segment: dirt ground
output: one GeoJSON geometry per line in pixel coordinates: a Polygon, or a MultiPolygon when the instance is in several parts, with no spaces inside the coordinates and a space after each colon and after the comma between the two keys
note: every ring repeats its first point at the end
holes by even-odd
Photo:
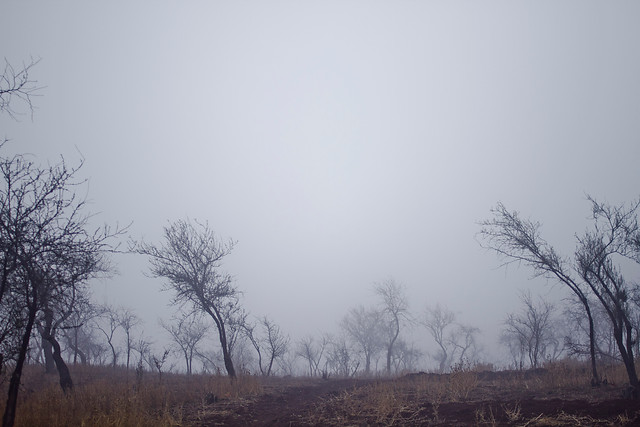
{"type": "Polygon", "coordinates": [[[545,426],[640,425],[640,400],[622,399],[624,385],[606,385],[598,387],[556,387],[532,389],[532,381],[515,379],[507,382],[495,373],[483,373],[473,376],[474,383],[455,399],[434,397],[440,395],[434,385],[450,386],[451,377],[432,374],[413,374],[397,379],[280,379],[265,386],[265,393],[248,399],[232,401],[211,401],[200,411],[195,424],[202,426],[305,426],[311,425],[358,426],[396,425],[401,426],[439,425],[444,426],[499,425],[545,426]]]}

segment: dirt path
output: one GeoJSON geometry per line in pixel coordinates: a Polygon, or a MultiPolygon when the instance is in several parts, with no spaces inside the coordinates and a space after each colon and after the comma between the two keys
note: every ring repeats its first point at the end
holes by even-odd
{"type": "Polygon", "coordinates": [[[302,417],[312,411],[316,405],[347,390],[353,390],[371,382],[367,380],[343,379],[335,380],[308,380],[299,385],[291,386],[273,386],[263,395],[240,402],[227,403],[223,401],[215,403],[210,410],[202,416],[196,425],[209,426],[278,426],[300,425],[302,417]]]}
{"type": "Polygon", "coordinates": [[[431,400],[414,395],[410,386],[403,398],[401,385],[411,385],[414,378],[410,376],[396,381],[390,380],[336,379],[329,380],[313,379],[275,379],[264,385],[264,394],[245,399],[223,400],[204,405],[193,422],[196,426],[299,426],[322,425],[342,426],[346,424],[356,426],[396,425],[401,426],[457,426],[480,425],[503,426],[519,425],[542,426],[550,425],[559,426],[587,425],[592,426],[628,425],[640,425],[640,401],[619,399],[619,387],[598,388],[599,399],[595,399],[573,392],[565,393],[552,391],[533,393],[527,390],[511,390],[507,393],[485,384],[479,384],[468,401],[444,401],[436,405],[431,400]],[[372,397],[371,393],[386,383],[393,385],[391,394],[382,393],[372,397]],[[394,393],[399,397],[390,408],[388,397],[394,393]],[[362,388],[370,384],[373,388],[362,388]]]}

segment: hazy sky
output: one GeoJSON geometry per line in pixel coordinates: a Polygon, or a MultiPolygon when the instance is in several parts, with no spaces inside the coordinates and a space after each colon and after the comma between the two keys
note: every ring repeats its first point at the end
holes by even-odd
{"type": "MultiPolygon", "coordinates": [[[[496,201],[544,223],[545,237],[571,256],[575,232],[583,232],[589,212],[586,193],[615,204],[640,196],[640,1],[395,1],[61,2],[9,0],[0,5],[0,54],[16,66],[30,56],[43,58],[31,74],[44,88],[32,121],[27,114],[17,122],[4,115],[0,117],[0,135],[13,140],[5,150],[34,153],[39,159],[54,161],[62,153],[71,164],[85,157],[82,175],[90,178],[88,193],[100,221],[130,223],[132,237],[157,242],[167,221],[187,217],[205,220],[223,237],[239,241],[225,265],[245,294],[245,305],[256,315],[268,314],[295,338],[331,330],[351,306],[375,303],[371,283],[392,277],[406,285],[413,312],[420,313],[427,304],[442,303],[485,331],[489,348],[506,313],[517,308],[518,289],[550,290],[539,280],[531,283],[527,269],[502,271],[495,255],[480,248],[474,236],[496,201]]],[[[117,257],[121,275],[96,284],[96,297],[138,309],[151,330],[158,316],[167,317],[167,295],[159,295],[160,281],[145,278],[146,260],[132,255],[117,257]]]]}

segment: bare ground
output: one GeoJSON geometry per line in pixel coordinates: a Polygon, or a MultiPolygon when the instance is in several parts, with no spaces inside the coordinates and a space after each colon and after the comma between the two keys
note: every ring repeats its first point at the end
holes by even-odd
{"type": "Polygon", "coordinates": [[[278,379],[265,384],[265,393],[250,398],[232,401],[218,400],[213,397],[197,411],[198,415],[191,420],[198,426],[307,426],[311,425],[358,426],[380,426],[387,425],[410,426],[431,425],[448,426],[487,425],[555,426],[640,425],[640,401],[622,398],[624,385],[605,385],[595,388],[587,386],[541,387],[538,379],[521,377],[514,373],[510,378],[502,373],[473,373],[468,384],[448,375],[414,374],[397,379],[278,379]]]}

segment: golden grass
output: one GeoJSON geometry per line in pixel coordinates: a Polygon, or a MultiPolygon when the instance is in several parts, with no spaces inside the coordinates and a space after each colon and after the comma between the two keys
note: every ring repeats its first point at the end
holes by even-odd
{"type": "Polygon", "coordinates": [[[531,371],[478,372],[474,367],[458,367],[447,375],[425,374],[415,374],[395,379],[383,380],[335,396],[317,405],[314,412],[303,421],[312,425],[447,425],[451,423],[459,425],[459,421],[448,419],[444,411],[447,406],[450,414],[452,404],[471,408],[473,421],[468,421],[476,425],[523,425],[534,426],[551,425],[558,426],[581,425],[631,425],[639,420],[630,418],[623,414],[614,420],[567,414],[524,416],[519,398],[536,399],[558,399],[594,401],[620,398],[620,389],[626,381],[626,373],[623,366],[600,367],[600,374],[607,379],[608,386],[596,388],[590,386],[591,375],[587,363],[564,361],[546,365],[543,369],[531,371]]]}
{"type": "MultiPolygon", "coordinates": [[[[617,419],[600,419],[563,413],[553,415],[528,412],[526,417],[524,403],[536,399],[582,400],[592,402],[618,398],[627,378],[623,366],[601,367],[600,372],[609,385],[597,388],[590,387],[590,372],[587,364],[565,361],[550,364],[536,371],[480,372],[472,367],[459,367],[447,375],[415,374],[393,379],[365,380],[338,393],[332,393],[313,403],[312,410],[299,413],[300,424],[325,425],[446,425],[457,421],[450,418],[457,408],[470,410],[470,423],[478,425],[632,425],[640,415],[633,413],[619,415],[617,419]]],[[[264,378],[248,376],[233,381],[224,376],[164,374],[145,372],[141,375],[119,368],[81,366],[71,367],[75,388],[67,397],[61,391],[55,375],[42,375],[42,366],[28,366],[24,373],[16,420],[16,426],[169,426],[203,424],[224,413],[232,413],[240,407],[249,407],[259,395],[277,395],[289,389],[317,386],[316,382],[302,378],[264,378]]],[[[7,381],[0,383],[0,390],[6,394],[7,381]]],[[[4,411],[5,398],[1,398],[0,410],[4,411]]]]}
{"type": "MultiPolygon", "coordinates": [[[[137,375],[135,371],[127,371],[121,368],[114,369],[106,367],[71,367],[75,386],[71,393],[65,397],[58,384],[56,375],[42,375],[42,366],[29,366],[25,370],[17,411],[16,426],[169,426],[184,425],[197,420],[198,414],[208,404],[215,400],[231,400],[262,393],[262,386],[259,379],[254,377],[241,377],[233,381],[223,376],[165,374],[161,377],[157,374],[147,372],[137,375]]],[[[4,398],[0,410],[4,411],[4,398]]]]}

